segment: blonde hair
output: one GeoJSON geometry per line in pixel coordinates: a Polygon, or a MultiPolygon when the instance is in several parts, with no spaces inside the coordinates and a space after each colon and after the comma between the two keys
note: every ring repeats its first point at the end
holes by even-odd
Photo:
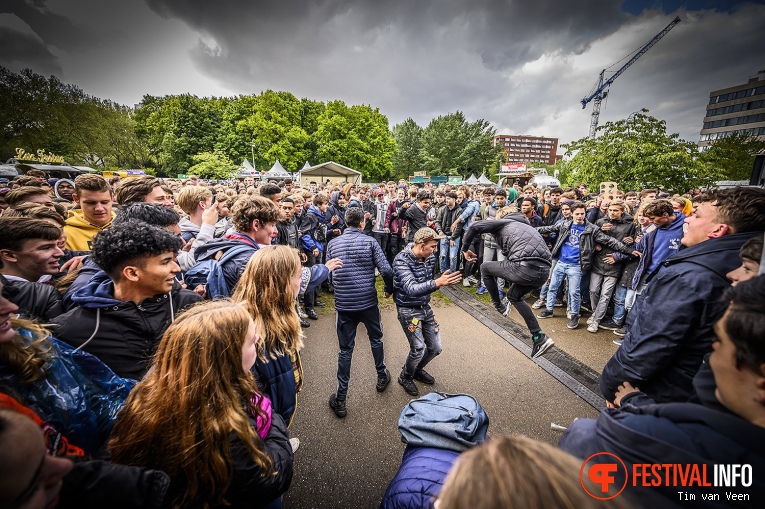
{"type": "Polygon", "coordinates": [[[130,394],[113,429],[109,445],[113,462],[162,470],[169,475],[174,485],[180,486],[178,497],[171,503],[175,507],[207,507],[225,504],[224,496],[233,479],[233,460],[229,445],[233,433],[245,444],[250,456],[266,476],[273,475],[273,465],[256,430],[250,423],[250,416],[263,416],[262,411],[251,403],[252,395],[259,394],[253,374],[242,366],[242,349],[252,320],[245,308],[228,300],[217,300],[199,303],[183,313],[168,328],[163,336],[149,371],[130,394]]]}
{"type": "Polygon", "coordinates": [[[514,205],[507,205],[507,206],[500,208],[496,213],[496,219],[501,219],[511,213],[516,212],[517,212],[517,207],[514,205]]]}
{"type": "Polygon", "coordinates": [[[303,339],[300,321],[295,308],[295,298],[291,286],[291,280],[296,271],[300,269],[300,258],[297,250],[288,246],[276,245],[261,248],[250,259],[235,289],[232,299],[238,302],[244,302],[254,321],[257,328],[263,339],[263,347],[258,354],[262,361],[268,357],[275,359],[280,356],[295,354],[303,347],[303,339]]]}
{"type": "Polygon", "coordinates": [[[11,327],[17,332],[12,339],[0,347],[0,365],[6,365],[17,376],[21,383],[29,383],[38,381],[45,378],[45,367],[52,359],[52,347],[49,339],[50,335],[49,331],[34,321],[17,318],[10,318],[11,327]]]}
{"type": "MultiPolygon", "coordinates": [[[[547,444],[522,436],[497,436],[479,446],[462,454],[445,480],[444,486],[438,497],[438,509],[461,509],[471,507],[479,507],[483,509],[545,508],[584,509],[602,507],[601,502],[591,497],[583,490],[579,480],[581,462],[568,454],[547,444]]],[[[609,507],[620,509],[630,507],[623,499],[609,500],[609,507]]]]}
{"type": "Polygon", "coordinates": [[[186,186],[179,193],[176,200],[177,205],[187,214],[191,215],[195,213],[199,204],[212,197],[212,193],[208,188],[200,186],[186,186]]]}

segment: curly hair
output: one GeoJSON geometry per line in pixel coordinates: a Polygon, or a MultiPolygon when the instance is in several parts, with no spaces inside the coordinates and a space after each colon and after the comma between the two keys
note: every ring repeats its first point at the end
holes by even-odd
{"type": "Polygon", "coordinates": [[[153,360],[151,369],[132,391],[120,412],[109,442],[112,459],[116,463],[162,470],[170,476],[173,485],[180,487],[172,507],[215,507],[227,504],[223,498],[234,477],[230,440],[234,434],[244,443],[251,458],[260,468],[263,476],[274,475],[273,462],[265,451],[263,442],[250,422],[251,417],[264,417],[263,411],[253,404],[253,396],[260,396],[253,374],[242,366],[242,350],[252,320],[244,306],[226,300],[217,300],[200,303],[185,311],[165,332],[153,360]]]}
{"type": "Polygon", "coordinates": [[[300,258],[297,250],[288,246],[276,245],[261,248],[251,257],[235,289],[232,299],[238,302],[244,302],[253,319],[258,330],[263,337],[263,347],[258,355],[263,361],[267,356],[274,359],[279,356],[295,354],[303,347],[300,321],[295,308],[295,297],[291,285],[291,279],[300,268],[300,258]]]}
{"type": "Polygon", "coordinates": [[[674,214],[674,209],[671,202],[665,199],[658,199],[654,201],[647,204],[643,210],[643,215],[647,217],[660,217],[666,214],[673,216],[674,214]]]}
{"type": "Polygon", "coordinates": [[[261,196],[243,196],[236,201],[231,211],[233,224],[236,230],[243,233],[249,232],[252,228],[253,221],[258,220],[261,225],[271,222],[278,222],[280,217],[280,208],[271,200],[261,196]]]}
{"type": "Polygon", "coordinates": [[[131,203],[144,201],[149,194],[157,187],[161,187],[162,183],[158,178],[149,176],[138,177],[122,179],[117,185],[114,195],[115,200],[118,204],[123,206],[131,203]]]}
{"type": "Polygon", "coordinates": [[[141,221],[154,226],[165,228],[179,223],[180,219],[178,213],[171,209],[155,203],[138,202],[134,202],[120,208],[115,218],[112,223],[113,226],[134,220],[141,221]]]}
{"type": "Polygon", "coordinates": [[[128,265],[141,263],[144,259],[171,251],[176,252],[181,249],[183,243],[181,239],[164,228],[150,225],[141,221],[131,220],[101,231],[95,237],[93,243],[92,260],[114,280],[119,280],[122,269],[128,265]]]}

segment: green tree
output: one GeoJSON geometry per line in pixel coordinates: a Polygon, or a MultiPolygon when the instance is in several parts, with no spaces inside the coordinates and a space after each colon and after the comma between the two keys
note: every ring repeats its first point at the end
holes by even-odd
{"type": "Polygon", "coordinates": [[[729,136],[715,140],[708,149],[702,152],[700,157],[703,163],[707,165],[712,173],[719,174],[722,180],[728,180],[741,181],[750,179],[756,154],[765,152],[765,142],[754,136],[747,134],[735,133],[729,136]]]}
{"type": "Polygon", "coordinates": [[[192,156],[193,163],[195,164],[188,169],[188,175],[195,175],[203,179],[224,180],[232,178],[237,167],[226,155],[219,151],[214,152],[205,152],[192,156]]]}
{"type": "Polygon", "coordinates": [[[622,120],[607,123],[598,127],[596,138],[583,138],[564,145],[567,156],[573,156],[565,165],[561,175],[564,185],[574,185],[583,181],[592,188],[605,181],[617,182],[622,189],[638,189],[657,186],[665,189],[684,192],[690,188],[707,186],[719,179],[719,174],[699,161],[697,144],[681,139],[677,133],[667,134],[665,122],[647,114],[649,110],[643,109],[622,120]]]}
{"type": "Polygon", "coordinates": [[[393,157],[393,165],[395,177],[404,177],[412,174],[416,171],[421,171],[424,166],[424,155],[422,151],[422,135],[423,129],[410,117],[404,122],[393,127],[392,135],[396,143],[396,152],[393,157]]]}
{"type": "Polygon", "coordinates": [[[346,106],[343,101],[330,101],[318,118],[318,126],[314,139],[318,147],[317,154],[319,160],[324,161],[331,160],[361,172],[365,179],[377,182],[391,179],[393,175],[392,157],[395,152],[395,142],[389,130],[387,117],[381,114],[378,109],[367,105],[346,106]]]}
{"type": "Polygon", "coordinates": [[[493,140],[496,131],[487,121],[480,119],[471,123],[466,120],[462,112],[458,111],[453,113],[433,119],[422,133],[422,153],[424,161],[424,168],[432,175],[457,175],[466,176],[472,173],[494,175],[497,171],[498,162],[501,155],[501,147],[494,145],[493,140]]]}

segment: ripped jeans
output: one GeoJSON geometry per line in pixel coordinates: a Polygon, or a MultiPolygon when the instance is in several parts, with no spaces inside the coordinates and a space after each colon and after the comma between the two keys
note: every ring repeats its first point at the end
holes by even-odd
{"type": "Polygon", "coordinates": [[[397,316],[410,345],[410,351],[407,357],[401,373],[402,378],[412,379],[415,372],[421,370],[434,358],[441,353],[442,349],[438,323],[434,320],[434,314],[429,304],[419,308],[397,307],[397,316]]]}

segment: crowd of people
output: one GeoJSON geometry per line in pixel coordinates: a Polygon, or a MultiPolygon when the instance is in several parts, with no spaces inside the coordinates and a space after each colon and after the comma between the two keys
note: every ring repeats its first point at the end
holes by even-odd
{"type": "MultiPolygon", "coordinates": [[[[59,181],[34,170],[12,180],[0,179],[0,380],[0,507],[78,507],[111,503],[117,507],[279,507],[293,476],[293,456],[300,442],[288,433],[303,382],[303,330],[316,320],[326,292],[334,294],[338,347],[337,389],[327,400],[333,415],[344,419],[357,326],[366,327],[377,375],[376,391],[385,392],[393,377],[386,361],[376,281],[381,281],[383,298],[392,298],[408,349],[396,382],[412,397],[436,379],[424,369],[442,350],[439,326],[430,305],[430,295],[441,287],[456,285],[488,295],[496,311],[506,316],[515,308],[532,336],[531,358],[542,356],[555,344],[539,323],[565,307],[568,329],[577,329],[582,314],[589,314],[587,332],[613,331],[618,347],[604,368],[599,385],[609,407],[597,421],[579,420],[564,437],[560,448],[582,459],[597,451],[612,451],[636,458],[672,438],[691,442],[699,421],[717,448],[687,447],[676,458],[719,463],[738,454],[765,469],[765,454],[742,444],[764,443],[765,369],[764,278],[760,275],[765,217],[765,190],[742,188],[671,195],[653,189],[625,192],[612,187],[592,195],[586,187],[538,189],[532,186],[409,186],[404,180],[371,185],[314,181],[301,188],[291,181],[258,183],[252,177],[217,183],[146,176],[106,179],[93,173],[59,181]],[[653,437],[650,446],[631,438],[631,432],[653,437]]],[[[518,486],[496,490],[486,507],[506,507],[511,493],[581,508],[575,486],[536,464],[534,455],[568,468],[576,463],[568,454],[527,441],[492,440],[459,458],[438,501],[442,507],[459,507],[490,490],[475,486],[474,471],[505,471],[537,465],[540,477],[532,487],[557,486],[550,499],[518,486]]]]}

